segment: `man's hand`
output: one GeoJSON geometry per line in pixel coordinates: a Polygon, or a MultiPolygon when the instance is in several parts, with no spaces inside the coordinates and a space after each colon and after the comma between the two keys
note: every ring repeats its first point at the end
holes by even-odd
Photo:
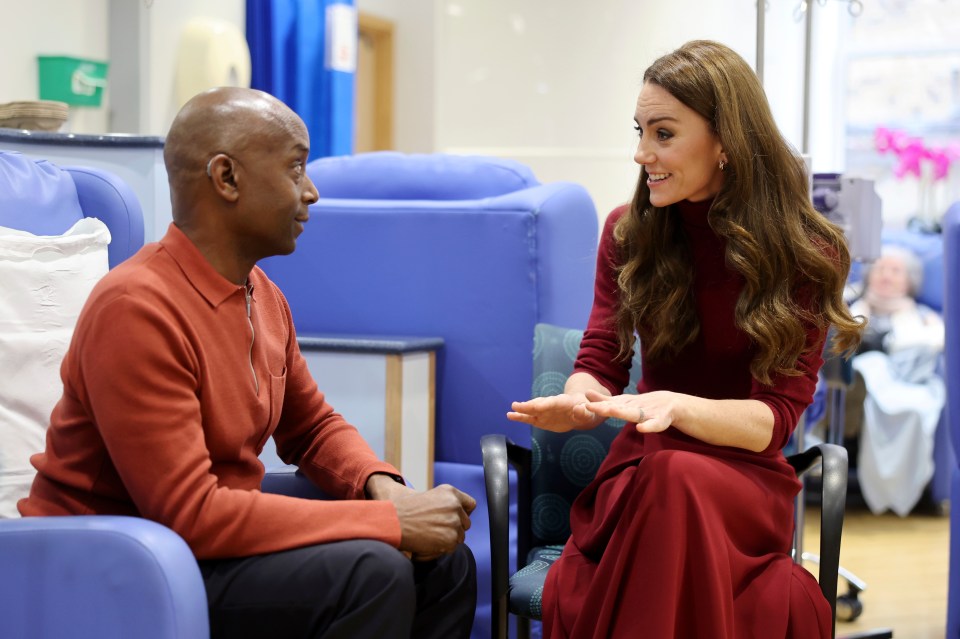
{"type": "Polygon", "coordinates": [[[393,502],[396,508],[401,528],[400,550],[412,553],[414,559],[428,560],[453,551],[459,543],[463,543],[466,531],[471,525],[469,515],[476,507],[475,499],[450,485],[444,484],[424,492],[418,492],[396,482],[388,476],[374,474],[367,481],[366,492],[372,499],[385,499],[393,502]]]}

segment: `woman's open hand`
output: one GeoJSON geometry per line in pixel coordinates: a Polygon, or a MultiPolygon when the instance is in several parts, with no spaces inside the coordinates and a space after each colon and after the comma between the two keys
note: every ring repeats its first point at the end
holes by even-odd
{"type": "Polygon", "coordinates": [[[585,394],[588,401],[584,408],[594,414],[604,419],[612,417],[636,424],[637,431],[646,433],[663,431],[673,424],[675,403],[677,397],[673,392],[657,391],[641,395],[631,394],[623,394],[611,397],[588,389],[585,394]]]}
{"type": "Polygon", "coordinates": [[[583,393],[571,394],[566,393],[558,395],[536,398],[526,401],[512,403],[512,411],[507,413],[508,419],[529,424],[535,427],[555,432],[565,432],[575,429],[589,429],[599,424],[603,420],[586,408],[587,398],[583,393]]]}

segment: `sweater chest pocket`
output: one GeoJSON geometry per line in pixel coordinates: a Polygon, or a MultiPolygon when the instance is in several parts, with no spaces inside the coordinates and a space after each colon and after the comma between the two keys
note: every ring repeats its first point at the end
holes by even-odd
{"type": "Polygon", "coordinates": [[[276,429],[282,413],[285,392],[286,370],[284,369],[283,373],[279,376],[269,375],[269,395],[268,399],[269,407],[269,414],[265,429],[261,436],[257,446],[258,455],[261,452],[267,440],[273,433],[276,429]]]}

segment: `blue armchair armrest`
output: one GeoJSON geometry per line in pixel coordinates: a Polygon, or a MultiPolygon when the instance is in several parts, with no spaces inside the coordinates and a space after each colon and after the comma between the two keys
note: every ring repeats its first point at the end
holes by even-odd
{"type": "Polygon", "coordinates": [[[21,637],[91,639],[155,638],[205,639],[209,637],[206,595],[198,564],[186,543],[173,530],[141,518],[113,516],[72,516],[13,519],[0,522],[0,637],[21,637]]]}
{"type": "Polygon", "coordinates": [[[302,472],[293,467],[286,467],[267,471],[261,485],[262,492],[284,495],[298,498],[327,500],[332,498],[312,483],[302,472]]]}

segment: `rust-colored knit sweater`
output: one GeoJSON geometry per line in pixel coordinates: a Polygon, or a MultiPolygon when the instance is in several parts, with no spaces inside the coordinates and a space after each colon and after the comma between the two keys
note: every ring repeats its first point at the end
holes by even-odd
{"type": "Polygon", "coordinates": [[[357,538],[381,540],[395,546],[400,542],[400,525],[392,502],[364,500],[366,479],[374,472],[398,473],[396,469],[377,458],[360,436],[325,400],[311,376],[297,345],[291,314],[283,295],[258,267],[252,270],[245,288],[223,278],[174,224],[159,243],[150,244],[101,279],[85,305],[61,370],[65,393],[53,411],[45,451],[31,459],[38,472],[29,496],[17,505],[23,515],[117,514],[141,516],[167,525],[183,537],[199,559],[247,556],[318,543],[357,538]],[[264,469],[257,456],[272,433],[281,459],[298,467],[336,501],[315,501],[259,492],[264,469]]]}

